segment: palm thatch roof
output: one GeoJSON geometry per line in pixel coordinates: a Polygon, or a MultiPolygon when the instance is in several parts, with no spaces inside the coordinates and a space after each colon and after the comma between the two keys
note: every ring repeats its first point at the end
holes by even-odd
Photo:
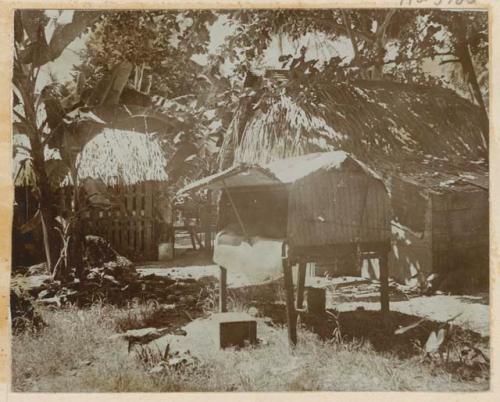
{"type": "Polygon", "coordinates": [[[226,135],[219,160],[222,169],[234,163],[267,163],[274,160],[320,151],[344,150],[384,176],[396,175],[430,188],[440,188],[444,181],[468,171],[470,177],[484,177],[487,173],[488,146],[481,129],[483,123],[478,107],[448,89],[384,82],[358,81],[350,83],[334,83],[315,88],[313,94],[301,95],[300,91],[279,88],[275,93],[243,101],[236,113],[226,135]]]}
{"type": "MultiPolygon", "coordinates": [[[[100,179],[107,185],[131,185],[145,181],[166,181],[168,177],[166,170],[167,162],[158,139],[151,134],[145,134],[136,132],[105,128],[87,143],[77,157],[78,177],[82,180],[86,178],[100,179]]],[[[29,157],[29,140],[25,135],[17,134],[14,138],[14,144],[22,144],[21,152],[15,154],[13,170],[15,186],[29,186],[35,184],[35,179],[29,157]]],[[[55,160],[60,159],[59,152],[47,149],[45,154],[46,160],[55,160]]],[[[62,182],[62,186],[72,183],[68,175],[62,182]]]]}
{"type": "Polygon", "coordinates": [[[83,179],[88,177],[102,180],[107,185],[130,185],[145,181],[166,181],[168,177],[166,171],[167,162],[159,142],[153,135],[114,129],[105,129],[85,145],[77,160],[79,178],[83,179]]]}

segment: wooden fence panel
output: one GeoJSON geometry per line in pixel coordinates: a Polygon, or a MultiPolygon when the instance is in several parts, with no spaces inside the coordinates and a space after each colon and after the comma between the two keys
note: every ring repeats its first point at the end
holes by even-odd
{"type": "Polygon", "coordinates": [[[157,259],[158,240],[156,228],[158,224],[155,214],[155,202],[161,183],[153,182],[146,182],[131,186],[120,187],[112,190],[118,200],[118,206],[106,211],[92,211],[84,215],[83,224],[85,234],[89,234],[101,236],[108,240],[116,251],[134,261],[144,261],[157,259]]]}
{"type": "Polygon", "coordinates": [[[135,196],[136,188],[135,186],[132,186],[126,194],[126,209],[129,216],[129,226],[128,231],[129,235],[128,242],[128,253],[135,253],[135,218],[133,204],[133,200],[135,196]]]}
{"type": "Polygon", "coordinates": [[[122,254],[126,255],[130,255],[128,248],[128,230],[129,232],[128,223],[128,212],[126,208],[126,197],[129,190],[121,186],[120,191],[120,197],[121,201],[120,210],[120,222],[121,226],[120,231],[120,249],[122,254]]]}
{"type": "Polygon", "coordinates": [[[144,251],[146,259],[153,259],[153,228],[153,218],[154,220],[153,211],[154,213],[153,204],[153,190],[151,181],[144,183],[144,251]]]}
{"type": "Polygon", "coordinates": [[[110,210],[106,211],[106,234],[105,238],[107,239],[111,239],[113,235],[112,216],[112,211],[108,211],[110,210]]]}

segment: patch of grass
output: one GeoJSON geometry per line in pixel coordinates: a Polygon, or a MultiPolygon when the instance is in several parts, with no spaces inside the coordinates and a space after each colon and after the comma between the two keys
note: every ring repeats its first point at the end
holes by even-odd
{"type": "MultiPolygon", "coordinates": [[[[267,344],[240,350],[214,350],[208,359],[191,366],[167,370],[161,373],[149,374],[137,353],[127,353],[127,343],[107,339],[119,328],[124,328],[135,323],[134,318],[127,322],[131,310],[103,305],[94,305],[86,309],[70,307],[60,310],[43,310],[43,317],[48,326],[37,332],[25,333],[13,337],[12,385],[15,392],[156,392],[179,391],[312,391],[316,390],[345,391],[404,390],[435,391],[485,391],[489,386],[487,378],[468,381],[459,381],[438,367],[421,363],[418,357],[401,360],[390,354],[376,352],[369,344],[356,342],[322,342],[316,335],[304,330],[299,330],[299,345],[292,351],[288,348],[286,328],[277,328],[274,335],[267,344]]],[[[140,306],[141,312],[139,320],[149,317],[149,309],[156,310],[155,306],[140,306]]]]}
{"type": "Polygon", "coordinates": [[[164,328],[168,327],[172,329],[179,328],[186,324],[194,318],[200,316],[202,312],[195,310],[191,310],[179,308],[172,308],[156,303],[137,303],[131,304],[127,309],[117,309],[113,310],[113,320],[116,331],[120,332],[124,332],[131,329],[137,329],[151,327],[160,328],[164,328]]]}

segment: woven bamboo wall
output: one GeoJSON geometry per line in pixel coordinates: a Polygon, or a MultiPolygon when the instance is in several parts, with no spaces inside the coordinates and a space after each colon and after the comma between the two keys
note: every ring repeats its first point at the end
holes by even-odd
{"type": "Polygon", "coordinates": [[[432,200],[432,225],[433,247],[433,259],[434,271],[438,272],[447,277],[455,277],[458,272],[458,277],[452,280],[460,283],[449,285],[453,287],[458,285],[479,286],[488,284],[489,264],[489,212],[488,191],[484,190],[476,191],[458,191],[440,195],[433,195],[432,200]]]}
{"type": "Polygon", "coordinates": [[[296,182],[290,190],[288,221],[288,237],[291,245],[298,246],[313,246],[354,243],[359,242],[379,242],[390,241],[390,207],[388,195],[382,183],[361,171],[346,171],[342,170],[330,172],[319,171],[296,182]]]}

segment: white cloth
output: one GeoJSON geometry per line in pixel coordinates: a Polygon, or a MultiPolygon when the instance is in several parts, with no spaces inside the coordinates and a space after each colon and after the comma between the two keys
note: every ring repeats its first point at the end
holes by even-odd
{"type": "Polygon", "coordinates": [[[217,234],[215,241],[213,259],[215,263],[227,269],[229,276],[239,276],[246,284],[257,284],[276,279],[282,276],[282,260],[281,256],[283,239],[272,239],[255,236],[245,239],[243,236],[231,233],[223,230],[217,234]]]}

